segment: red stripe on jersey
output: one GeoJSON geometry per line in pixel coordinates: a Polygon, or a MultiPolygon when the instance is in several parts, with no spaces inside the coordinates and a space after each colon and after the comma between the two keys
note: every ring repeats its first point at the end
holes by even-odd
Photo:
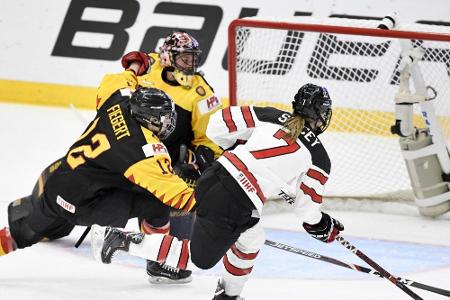
{"type": "Polygon", "coordinates": [[[193,202],[197,201],[196,200],[194,196],[194,193],[192,193],[189,199],[185,205],[182,210],[186,212],[190,211],[190,209],[189,209],[193,202]]]}
{"type": "Polygon", "coordinates": [[[228,107],[222,110],[222,116],[225,123],[228,128],[230,133],[233,132],[237,131],[237,128],[235,123],[233,119],[232,118],[231,111],[229,107],[228,107]]]}
{"type": "Polygon", "coordinates": [[[157,258],[157,261],[160,263],[165,263],[173,240],[173,236],[171,236],[167,235],[163,237],[157,258]]]}
{"type": "Polygon", "coordinates": [[[229,261],[227,257],[227,255],[225,255],[223,259],[223,263],[225,268],[227,272],[235,276],[243,276],[251,273],[253,267],[247,268],[244,269],[233,266],[229,261]]]}
{"type": "Polygon", "coordinates": [[[237,257],[243,260],[251,260],[256,258],[259,252],[259,251],[255,253],[245,253],[241,251],[237,248],[235,244],[233,244],[230,249],[237,257]]]}
{"type": "Polygon", "coordinates": [[[184,198],[186,195],[187,194],[182,194],[179,199],[175,206],[173,206],[174,208],[179,209],[180,209],[181,205],[183,202],[184,198]]]}
{"type": "Polygon", "coordinates": [[[318,181],[323,185],[325,184],[328,179],[328,177],[327,177],[320,172],[316,170],[312,169],[309,169],[306,175],[312,178],[317,180],[318,181]]]}
{"type": "Polygon", "coordinates": [[[234,154],[230,152],[226,151],[222,155],[227,158],[239,171],[241,171],[250,182],[256,190],[256,192],[259,198],[263,204],[267,201],[256,179],[253,174],[249,171],[245,164],[234,154]]]}
{"type": "Polygon", "coordinates": [[[162,201],[165,205],[173,207],[174,205],[174,203],[176,199],[174,198],[171,199],[165,203],[161,200],[161,203],[162,201]]]}
{"type": "Polygon", "coordinates": [[[168,206],[173,207],[176,200],[176,198],[173,198],[165,202],[164,203],[164,199],[166,195],[165,194],[163,195],[159,198],[161,202],[168,206]]]}
{"type": "Polygon", "coordinates": [[[250,107],[246,106],[242,106],[241,109],[241,111],[243,115],[245,122],[248,128],[252,128],[255,127],[255,123],[253,119],[252,113],[251,112],[250,107]]]}
{"type": "Polygon", "coordinates": [[[182,269],[186,269],[189,258],[189,240],[184,239],[182,242],[182,247],[179,260],[177,266],[177,268],[182,269]]]}
{"type": "Polygon", "coordinates": [[[300,189],[306,194],[310,196],[314,202],[319,203],[319,204],[322,203],[322,196],[318,194],[317,194],[315,190],[307,186],[303,183],[301,183],[300,189]]]}

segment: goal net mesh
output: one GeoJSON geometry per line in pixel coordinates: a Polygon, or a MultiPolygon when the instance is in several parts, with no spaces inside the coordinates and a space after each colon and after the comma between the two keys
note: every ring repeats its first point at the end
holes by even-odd
{"type": "MultiPolygon", "coordinates": [[[[309,18],[297,18],[287,22],[283,19],[283,28],[266,28],[243,24],[229,29],[236,34],[230,42],[230,59],[234,61],[229,71],[235,73],[235,79],[230,81],[230,100],[232,104],[264,106],[273,106],[291,112],[291,102],[299,87],[307,82],[327,87],[333,102],[333,115],[330,127],[321,137],[332,162],[332,168],[325,195],[329,197],[355,197],[408,200],[413,198],[409,179],[398,141],[398,137],[390,133],[390,126],[395,123],[394,108],[394,98],[398,90],[399,76],[397,69],[400,59],[401,49],[399,40],[394,38],[349,34],[355,28],[376,28],[379,22],[344,19],[313,20],[309,18]],[[284,27],[288,23],[314,23],[340,26],[339,33],[330,33],[326,28],[321,32],[284,27]]],[[[419,64],[430,95],[435,95],[434,104],[444,137],[448,141],[450,137],[450,42],[414,39],[412,34],[410,42],[425,49],[425,54],[419,64]]],[[[414,25],[399,29],[414,32],[428,32],[447,33],[441,26],[414,25]]],[[[418,127],[425,127],[419,107],[415,105],[414,123],[418,127]]],[[[271,20],[270,26],[276,27],[280,20],[271,20]]]]}

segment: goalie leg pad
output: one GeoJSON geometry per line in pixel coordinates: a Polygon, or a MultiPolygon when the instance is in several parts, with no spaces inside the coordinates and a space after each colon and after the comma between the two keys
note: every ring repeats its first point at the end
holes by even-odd
{"type": "Polygon", "coordinates": [[[442,167],[438,158],[435,145],[432,141],[431,137],[426,129],[419,129],[415,139],[401,138],[400,143],[402,151],[410,177],[413,190],[420,213],[425,216],[434,217],[441,215],[450,210],[450,194],[448,182],[444,181],[442,167]]]}

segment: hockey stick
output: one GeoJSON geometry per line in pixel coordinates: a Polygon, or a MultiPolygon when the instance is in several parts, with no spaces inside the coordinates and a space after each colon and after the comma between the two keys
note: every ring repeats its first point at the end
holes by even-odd
{"type": "Polygon", "coordinates": [[[84,240],[87,235],[91,229],[91,226],[88,226],[78,240],[74,246],[76,248],[78,248],[84,240]]]}
{"type": "Polygon", "coordinates": [[[76,107],[71,103],[70,102],[69,107],[70,109],[83,125],[87,126],[89,123],[89,121],[84,118],[84,117],[76,107]]]}
{"type": "Polygon", "coordinates": [[[367,256],[353,245],[341,236],[336,236],[336,240],[342,244],[346,248],[356,255],[365,262],[373,268],[379,273],[380,273],[382,277],[386,278],[406,293],[411,297],[416,300],[424,300],[416,294],[404,284],[399,280],[367,256]]]}
{"type": "MultiPolygon", "coordinates": [[[[355,264],[346,263],[336,259],[313,252],[290,246],[282,243],[266,240],[265,245],[285,251],[292,253],[301,255],[317,260],[329,263],[364,273],[367,273],[375,275],[379,277],[383,277],[380,273],[373,269],[362,266],[355,264]]],[[[410,286],[449,297],[450,297],[450,291],[413,281],[413,280],[397,277],[397,280],[401,281],[404,285],[410,286]]]]}
{"type": "MultiPolygon", "coordinates": [[[[72,103],[70,103],[69,106],[70,109],[83,125],[87,126],[89,123],[72,103]]],[[[82,243],[87,235],[91,229],[91,226],[88,226],[78,240],[74,246],[76,248],[78,248],[82,243]]]]}

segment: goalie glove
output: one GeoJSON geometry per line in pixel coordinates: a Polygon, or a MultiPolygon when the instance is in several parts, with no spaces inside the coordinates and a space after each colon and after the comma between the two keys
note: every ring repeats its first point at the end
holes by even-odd
{"type": "Polygon", "coordinates": [[[327,214],[322,212],[322,217],[319,223],[311,225],[312,224],[304,223],[303,224],[304,229],[314,238],[326,243],[330,243],[334,241],[336,236],[342,231],[344,230],[344,225],[337,220],[331,217],[327,214]]]}
{"type": "Polygon", "coordinates": [[[195,189],[197,180],[200,176],[200,171],[199,173],[198,167],[195,163],[195,156],[191,150],[187,149],[186,145],[182,144],[180,147],[179,159],[177,163],[174,165],[173,169],[174,173],[184,180],[187,184],[191,188],[195,189]]]}
{"type": "Polygon", "coordinates": [[[133,51],[128,53],[123,56],[121,62],[122,66],[126,69],[128,69],[133,62],[141,63],[140,64],[140,66],[136,74],[138,76],[142,75],[148,72],[150,67],[150,61],[149,57],[146,52],[138,51],[133,51]]]}

